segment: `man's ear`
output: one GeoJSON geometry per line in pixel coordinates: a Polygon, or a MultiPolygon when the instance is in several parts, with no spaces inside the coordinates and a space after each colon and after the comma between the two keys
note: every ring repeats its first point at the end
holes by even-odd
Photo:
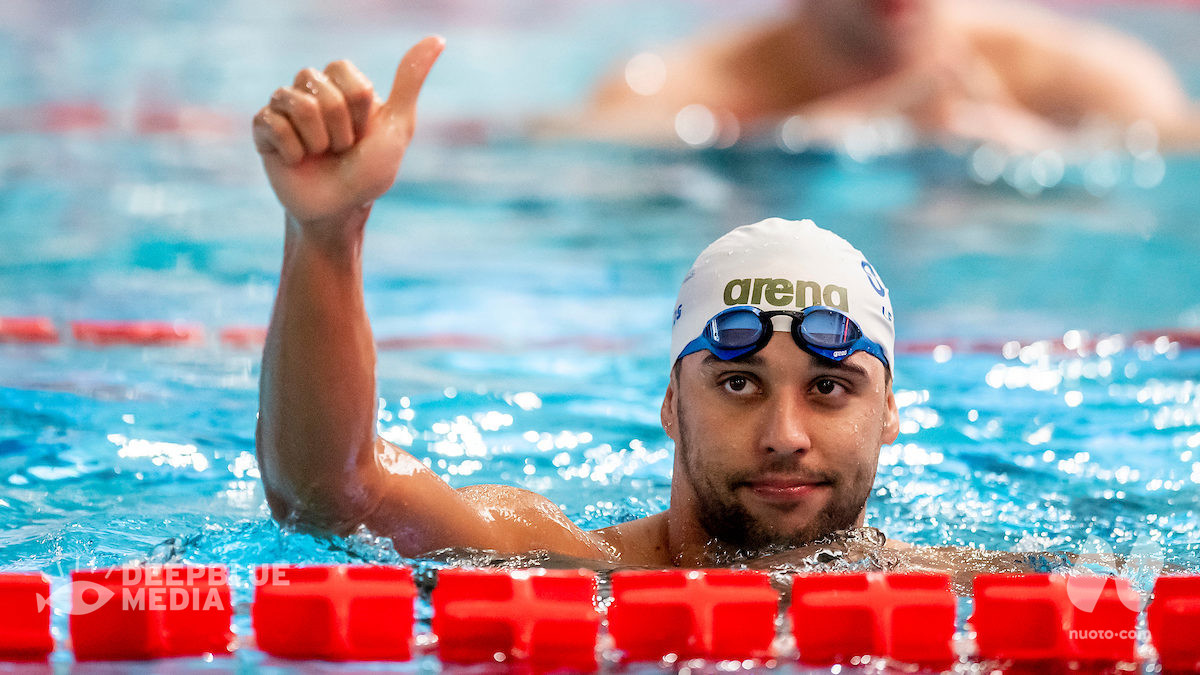
{"type": "Polygon", "coordinates": [[[899,430],[899,423],[898,410],[893,391],[889,382],[886,392],[886,407],[882,438],[882,443],[887,444],[894,443],[898,436],[899,430]]]}
{"type": "Polygon", "coordinates": [[[677,393],[678,386],[677,369],[673,367],[668,386],[665,392],[660,411],[660,418],[663,429],[672,440],[678,442],[678,432],[679,426],[678,422],[677,393]]]}

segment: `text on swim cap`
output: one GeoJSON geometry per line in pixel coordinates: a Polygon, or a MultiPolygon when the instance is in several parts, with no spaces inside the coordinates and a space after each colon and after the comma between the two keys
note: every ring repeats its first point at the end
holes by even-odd
{"type": "Polygon", "coordinates": [[[848,312],[847,288],[831,284],[824,286],[816,282],[773,278],[732,279],[726,286],[724,292],[724,302],[728,306],[750,304],[758,305],[765,301],[769,305],[782,307],[791,304],[801,308],[816,305],[824,305],[848,312]]]}
{"type": "Polygon", "coordinates": [[[868,262],[864,260],[861,265],[868,278],[868,281],[874,290],[878,293],[880,297],[886,297],[887,290],[874,267],[868,262]]]}

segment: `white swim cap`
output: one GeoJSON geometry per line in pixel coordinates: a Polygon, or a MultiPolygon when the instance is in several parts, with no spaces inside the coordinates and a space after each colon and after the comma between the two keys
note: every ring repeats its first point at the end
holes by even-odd
{"type": "Polygon", "coordinates": [[[687,344],[700,336],[708,321],[721,311],[732,306],[750,305],[765,310],[800,310],[811,305],[823,305],[839,309],[857,323],[865,336],[882,347],[890,369],[894,370],[894,321],[889,293],[878,274],[862,253],[841,237],[817,226],[811,220],[793,221],[771,217],[757,223],[736,228],[709,245],[697,258],[681,285],[675,307],[671,351],[672,367],[687,344]]]}

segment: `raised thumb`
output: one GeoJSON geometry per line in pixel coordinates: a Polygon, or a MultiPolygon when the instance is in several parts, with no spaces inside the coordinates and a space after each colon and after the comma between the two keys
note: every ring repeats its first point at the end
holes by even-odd
{"type": "Polygon", "coordinates": [[[414,110],[420,90],[430,70],[445,46],[445,40],[439,36],[430,36],[425,38],[411,48],[403,58],[397,69],[390,94],[384,106],[387,112],[393,115],[402,114],[411,114],[414,110]]]}

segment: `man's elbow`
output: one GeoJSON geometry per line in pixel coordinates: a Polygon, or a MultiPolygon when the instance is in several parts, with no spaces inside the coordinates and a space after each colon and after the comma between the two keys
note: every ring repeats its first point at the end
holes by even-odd
{"type": "Polygon", "coordinates": [[[268,507],[274,520],[285,527],[336,535],[349,534],[365,521],[371,509],[371,502],[363,497],[353,497],[348,494],[350,490],[332,488],[318,488],[300,493],[293,491],[285,492],[274,488],[264,479],[264,490],[268,507]]]}
{"type": "Polygon", "coordinates": [[[274,471],[263,463],[260,450],[260,470],[266,501],[272,516],[281,525],[339,535],[351,532],[366,519],[375,504],[370,478],[359,473],[330,476],[318,476],[274,471]]]}
{"type": "Polygon", "coordinates": [[[377,469],[371,452],[359,453],[360,461],[336,468],[305,462],[306,453],[285,453],[281,442],[260,425],[256,435],[256,448],[260,474],[267,503],[273,518],[282,525],[337,534],[349,533],[362,523],[376,503],[375,494],[377,469]]]}
{"type": "Polygon", "coordinates": [[[1187,111],[1173,119],[1159,125],[1160,147],[1164,151],[1176,153],[1189,153],[1200,152],[1200,105],[1192,104],[1187,111]]]}

